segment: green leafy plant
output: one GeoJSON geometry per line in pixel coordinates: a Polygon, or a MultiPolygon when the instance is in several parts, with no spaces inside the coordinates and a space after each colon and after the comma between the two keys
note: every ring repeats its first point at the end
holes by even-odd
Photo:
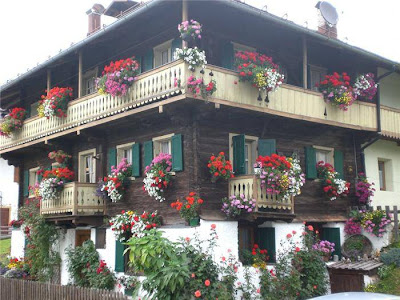
{"type": "Polygon", "coordinates": [[[386,265],[390,265],[393,264],[397,266],[398,267],[400,267],[400,248],[393,248],[388,251],[389,252],[383,253],[381,254],[380,258],[382,262],[386,265]]]}

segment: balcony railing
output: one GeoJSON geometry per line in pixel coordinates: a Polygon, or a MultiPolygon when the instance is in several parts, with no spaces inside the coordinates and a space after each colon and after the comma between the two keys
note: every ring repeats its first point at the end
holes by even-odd
{"type": "Polygon", "coordinates": [[[73,182],[65,184],[65,185],[58,199],[43,201],[41,203],[40,212],[42,215],[51,216],[67,215],[74,216],[83,216],[104,215],[105,205],[104,199],[103,199],[94,195],[98,184],[73,182]]]}
{"type": "Polygon", "coordinates": [[[286,201],[281,199],[279,196],[267,194],[265,189],[261,188],[260,180],[257,176],[253,175],[242,175],[229,179],[229,196],[236,196],[244,194],[247,199],[256,199],[256,213],[263,209],[282,210],[286,211],[288,213],[294,213],[294,197],[292,197],[286,201]]]}

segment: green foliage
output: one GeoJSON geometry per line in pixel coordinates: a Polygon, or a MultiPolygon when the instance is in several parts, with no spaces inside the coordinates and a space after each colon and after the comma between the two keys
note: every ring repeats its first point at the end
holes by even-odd
{"type": "Polygon", "coordinates": [[[396,267],[392,264],[393,265],[384,265],[379,268],[377,273],[380,279],[384,279],[388,277],[392,272],[395,268],[396,267]]]}
{"type": "Polygon", "coordinates": [[[85,269],[84,273],[89,283],[89,287],[93,288],[102,289],[113,290],[114,287],[116,282],[116,278],[114,273],[109,270],[104,261],[100,261],[100,262],[97,267],[94,265],[90,266],[89,268],[85,269]]]}
{"type": "Polygon", "coordinates": [[[386,265],[394,264],[395,265],[398,267],[400,267],[400,248],[392,248],[386,253],[382,253],[380,257],[382,262],[386,265]]]}
{"type": "Polygon", "coordinates": [[[0,259],[5,258],[9,255],[10,255],[11,245],[11,239],[4,239],[0,240],[0,259]]]}
{"type": "Polygon", "coordinates": [[[380,281],[375,284],[368,285],[365,289],[365,291],[370,292],[381,293],[400,296],[400,268],[396,268],[393,266],[390,268],[388,268],[384,271],[379,271],[386,274],[380,274],[384,276],[380,281]]]}

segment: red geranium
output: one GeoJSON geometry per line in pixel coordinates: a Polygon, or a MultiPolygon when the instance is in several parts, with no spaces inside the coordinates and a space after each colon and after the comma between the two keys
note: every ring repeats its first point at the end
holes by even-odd
{"type": "Polygon", "coordinates": [[[234,177],[232,166],[231,162],[228,160],[226,160],[224,152],[220,152],[217,156],[212,155],[207,166],[209,169],[209,171],[212,176],[211,181],[215,182],[220,178],[227,180],[234,177]]]}
{"type": "Polygon", "coordinates": [[[200,208],[204,201],[194,192],[190,192],[188,196],[182,201],[179,200],[179,199],[175,202],[171,203],[171,207],[176,209],[180,214],[182,218],[188,221],[199,216],[199,212],[200,208]]]}

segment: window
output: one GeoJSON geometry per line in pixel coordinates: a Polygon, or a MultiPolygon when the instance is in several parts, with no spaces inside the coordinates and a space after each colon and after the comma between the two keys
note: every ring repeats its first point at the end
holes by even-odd
{"type": "Polygon", "coordinates": [[[117,146],[117,163],[118,163],[124,158],[126,158],[128,163],[132,164],[132,145],[136,143],[133,142],[131,143],[129,143],[117,146]]]}
{"type": "Polygon", "coordinates": [[[96,233],[96,243],[95,247],[98,249],[105,249],[106,247],[106,228],[96,228],[95,235],[96,233]]]}
{"type": "MultiPolygon", "coordinates": [[[[245,164],[244,166],[245,174],[253,174],[254,170],[253,166],[256,161],[258,155],[257,146],[258,141],[258,137],[245,135],[244,154],[244,160],[245,164]]],[[[229,134],[230,146],[230,154],[229,158],[231,162],[236,162],[233,158],[234,147],[233,146],[233,137],[239,135],[237,134],[229,134]]]]}
{"type": "Polygon", "coordinates": [[[170,134],[168,135],[161,136],[159,137],[153,138],[154,152],[154,157],[155,157],[161,153],[173,154],[172,153],[172,136],[174,136],[174,134],[170,134]]]}
{"type": "MultiPolygon", "coordinates": [[[[34,186],[35,184],[39,182],[39,174],[38,176],[37,171],[41,168],[37,167],[35,168],[29,169],[29,184],[30,186],[34,186]]],[[[34,197],[34,192],[31,188],[29,191],[29,197],[34,197]]]]}
{"type": "Polygon", "coordinates": [[[379,178],[380,190],[382,191],[386,191],[386,181],[385,166],[385,162],[381,160],[378,160],[378,164],[379,178]]]}
{"type": "Polygon", "coordinates": [[[31,104],[30,109],[30,117],[33,117],[38,115],[38,109],[37,111],[39,104],[39,100],[38,102],[34,102],[36,103],[31,104]]]}
{"type": "Polygon", "coordinates": [[[309,66],[309,76],[310,80],[309,85],[309,89],[316,91],[318,91],[318,87],[315,86],[316,84],[323,80],[326,74],[327,74],[327,70],[326,68],[310,65],[309,66]]]}
{"type": "Polygon", "coordinates": [[[332,165],[334,164],[334,150],[333,148],[318,146],[313,146],[314,149],[315,147],[316,161],[316,162],[323,161],[323,162],[328,163],[332,165]]]}
{"type": "Polygon", "coordinates": [[[79,182],[90,183],[96,183],[96,162],[95,158],[96,154],[96,149],[93,149],[85,151],[79,153],[79,182]]]}
{"type": "Polygon", "coordinates": [[[245,45],[233,42],[232,41],[234,52],[235,53],[240,51],[242,52],[246,52],[244,51],[250,52],[254,52],[257,50],[253,47],[252,47],[245,45]]]}
{"type": "Polygon", "coordinates": [[[170,62],[171,60],[172,55],[171,51],[172,47],[172,39],[168,41],[155,47],[154,48],[154,68],[164,65],[170,62]]]}
{"type": "Polygon", "coordinates": [[[96,86],[95,82],[97,77],[98,69],[98,67],[95,68],[88,71],[83,74],[82,83],[82,96],[88,95],[96,92],[96,86]]]}

